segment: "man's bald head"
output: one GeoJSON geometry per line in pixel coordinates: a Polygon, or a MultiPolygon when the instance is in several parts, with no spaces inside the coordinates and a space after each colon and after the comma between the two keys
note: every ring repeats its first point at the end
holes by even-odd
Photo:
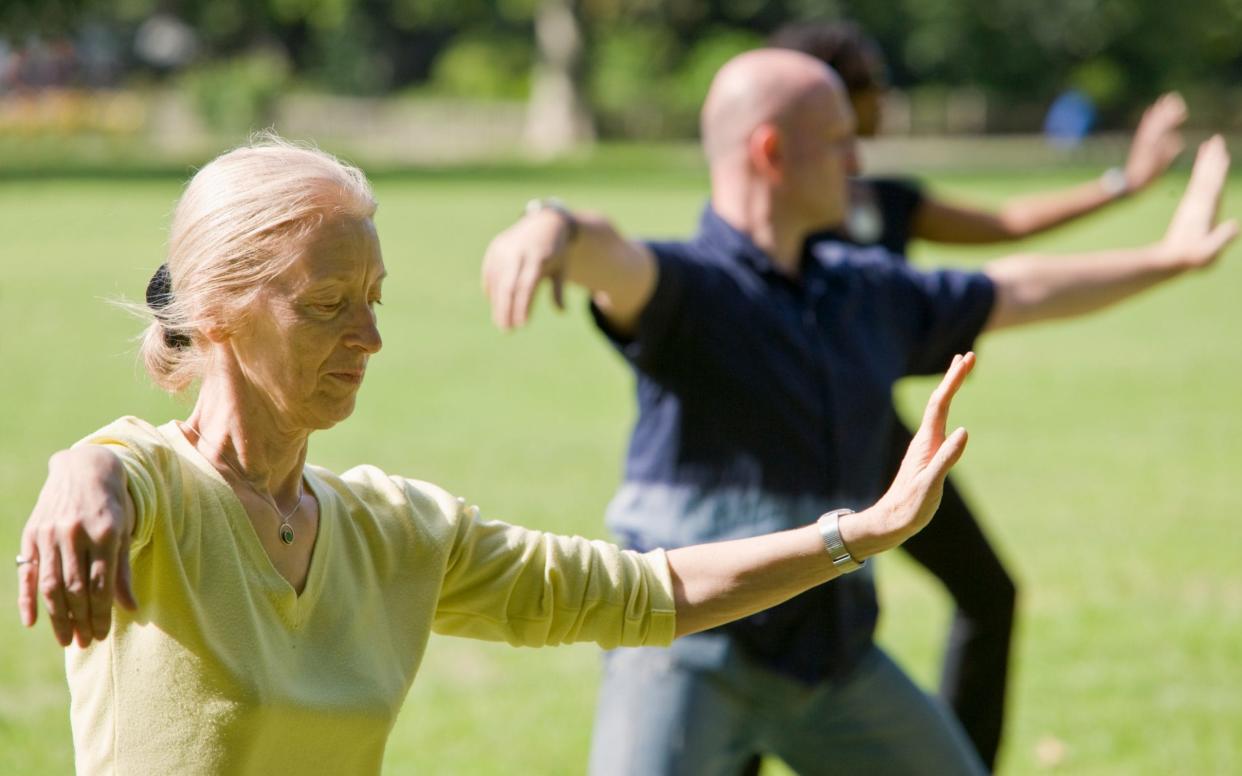
{"type": "Polygon", "coordinates": [[[709,162],[713,163],[745,148],[752,133],[761,125],[770,124],[786,129],[809,101],[824,100],[835,113],[848,110],[844,86],[834,72],[818,59],[799,52],[779,49],[758,49],[738,55],[723,65],[714,78],[701,113],[701,133],[704,150],[709,162]]]}

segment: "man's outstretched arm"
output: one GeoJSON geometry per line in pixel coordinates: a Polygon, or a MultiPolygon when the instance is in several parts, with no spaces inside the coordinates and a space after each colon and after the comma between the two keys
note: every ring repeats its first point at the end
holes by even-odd
{"type": "Polygon", "coordinates": [[[1230,161],[1223,139],[1216,135],[1200,146],[1189,184],[1161,242],[1143,247],[1061,257],[1015,256],[992,262],[982,269],[996,285],[996,301],[985,330],[991,330],[1055,318],[1075,316],[1103,308],[1183,272],[1209,266],[1239,232],[1234,218],[1219,224],[1215,223],[1230,161]]]}
{"type": "Polygon", "coordinates": [[[912,227],[913,236],[933,242],[952,244],[981,244],[1013,241],[1044,232],[1097,211],[1125,197],[1145,189],[1163,174],[1182,149],[1181,126],[1187,118],[1186,104],[1176,92],[1165,94],[1146,110],[1133,137],[1128,158],[1119,180],[1109,175],[1065,189],[1022,197],[1005,202],[996,211],[929,197],[917,209],[912,227]]]}
{"type": "Polygon", "coordinates": [[[655,257],[645,245],[627,240],[604,218],[598,215],[571,213],[559,207],[547,207],[525,216],[494,239],[486,251],[482,272],[483,286],[491,304],[493,320],[498,327],[508,330],[527,324],[535,293],[546,278],[551,283],[554,302],[559,309],[563,307],[563,285],[567,281],[588,289],[598,308],[618,332],[631,333],[656,287],[658,269],[655,257]]]}

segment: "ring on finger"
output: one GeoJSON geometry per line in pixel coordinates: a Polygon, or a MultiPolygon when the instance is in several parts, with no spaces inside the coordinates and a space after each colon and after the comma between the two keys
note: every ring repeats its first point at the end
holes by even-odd
{"type": "Polygon", "coordinates": [[[38,565],[38,560],[34,558],[26,557],[18,554],[15,558],[15,565],[19,567],[25,565],[38,565]]]}

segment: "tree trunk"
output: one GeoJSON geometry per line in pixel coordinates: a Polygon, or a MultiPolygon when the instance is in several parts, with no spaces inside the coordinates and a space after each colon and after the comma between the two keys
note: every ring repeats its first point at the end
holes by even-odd
{"type": "Polygon", "coordinates": [[[582,145],[589,145],[595,141],[594,123],[583,92],[583,38],[581,26],[575,11],[576,0],[543,0],[535,14],[535,36],[538,56],[533,75],[525,129],[526,147],[538,157],[549,158],[564,154],[582,145]]]}

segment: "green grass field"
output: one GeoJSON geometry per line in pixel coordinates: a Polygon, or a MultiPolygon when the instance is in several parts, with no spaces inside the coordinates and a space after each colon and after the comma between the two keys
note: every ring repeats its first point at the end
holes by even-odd
{"type": "MultiPolygon", "coordinates": [[[[1242,773],[1242,480],[1242,414],[1236,406],[1242,379],[1241,250],[1236,249],[1208,274],[1182,278],[1125,306],[1082,321],[999,334],[983,343],[976,373],[956,404],[954,422],[969,426],[973,439],[958,474],[1021,586],[1021,611],[1008,736],[1001,769],[1008,773],[1242,773]]],[[[579,295],[563,317],[542,306],[531,330],[507,336],[492,330],[477,279],[484,245],[533,196],[555,193],[577,205],[607,211],[630,233],[658,236],[684,235],[694,226],[703,198],[704,177],[694,164],[637,154],[599,166],[379,176],[377,220],[390,274],[380,319],[387,343],[370,370],[355,417],[313,440],[311,460],[338,469],[363,461],[440,484],[484,506],[485,514],[555,531],[602,536],[601,514],[618,478],[632,404],[628,372],[592,330],[579,295]]],[[[117,296],[139,299],[160,254],[180,179],[151,175],[71,180],[36,178],[0,181],[0,504],[0,546],[12,554],[43,477],[48,454],[124,413],[162,421],[189,408],[149,387],[134,358],[135,322],[104,301],[117,296]]],[[[578,774],[585,770],[599,654],[592,645],[531,651],[462,640],[435,639],[388,746],[387,771],[398,774],[578,774]]],[[[4,572],[0,587],[0,774],[68,774],[72,761],[61,653],[43,622],[34,633],[20,630],[14,606],[14,576],[4,572]]],[[[882,640],[924,684],[934,684],[949,609],[933,582],[899,555],[881,560],[882,640]]],[[[1155,192],[1022,249],[1055,251],[1138,243],[1158,236],[1184,179],[1175,176],[1155,192]]],[[[1073,181],[1066,174],[937,178],[940,189],[982,202],[1073,181]]],[[[919,262],[979,263],[997,250],[918,251],[919,262]]],[[[902,384],[898,396],[906,409],[921,405],[930,383],[902,384]]]]}

